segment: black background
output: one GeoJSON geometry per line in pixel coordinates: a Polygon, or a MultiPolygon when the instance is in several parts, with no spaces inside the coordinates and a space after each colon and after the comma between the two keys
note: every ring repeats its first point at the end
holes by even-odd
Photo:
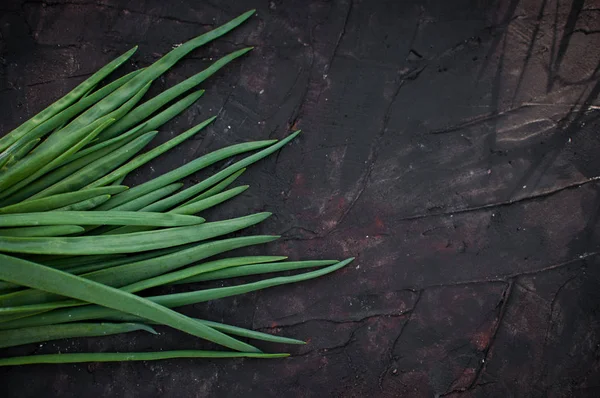
{"type": "MultiPolygon", "coordinates": [[[[119,74],[151,63],[174,46],[255,7],[258,14],[232,33],[191,54],[152,86],[151,96],[205,68],[213,59],[245,45],[256,48],[203,84],[206,94],[187,112],[161,129],[154,146],[211,116],[219,117],[205,132],[127,178],[130,185],[165,172],[211,150],[242,141],[282,137],[299,127],[304,133],[279,153],[253,166],[238,181],[252,186],[246,193],[205,216],[216,219],[269,210],[276,215],[250,232],[282,234],[280,241],[244,253],[284,254],[293,259],[358,257],[348,268],[321,279],[183,308],[186,314],[309,340],[306,346],[288,348],[294,357],[282,360],[175,360],[156,362],[39,366],[0,369],[5,396],[260,396],[503,396],[598,396],[600,392],[600,271],[598,221],[600,201],[599,114],[600,2],[579,0],[281,1],[7,1],[0,3],[0,131],[8,132],[119,54],[139,43],[140,49],[119,74]]],[[[103,338],[62,341],[3,351],[2,356],[34,353],[203,348],[204,342],[163,327],[158,338],[139,333],[103,338]]],[[[273,352],[282,348],[263,344],[273,352]]]]}

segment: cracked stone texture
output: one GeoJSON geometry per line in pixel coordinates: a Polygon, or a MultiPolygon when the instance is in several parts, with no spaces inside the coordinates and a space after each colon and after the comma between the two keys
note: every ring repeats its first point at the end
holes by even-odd
{"type": "MultiPolygon", "coordinates": [[[[282,234],[282,240],[244,253],[286,254],[292,258],[358,258],[350,267],[321,279],[182,308],[186,314],[308,340],[307,346],[287,348],[294,356],[283,360],[174,360],[158,362],[41,366],[0,369],[5,396],[188,396],[413,397],[598,396],[600,392],[600,240],[597,223],[600,215],[600,112],[600,1],[580,0],[274,1],[39,1],[4,1],[0,6],[0,131],[9,131],[111,59],[138,43],[141,48],[121,73],[149,64],[172,47],[255,6],[258,15],[234,32],[191,55],[153,85],[151,96],[209,65],[212,60],[247,44],[256,48],[202,85],[207,93],[183,115],[161,129],[154,146],[216,113],[220,118],[201,135],[130,176],[126,182],[134,184],[160,174],[215,148],[247,140],[282,137],[294,128],[304,129],[302,136],[279,153],[250,168],[240,181],[251,185],[249,192],[205,215],[213,220],[267,209],[276,215],[250,232],[282,234]]],[[[2,354],[200,348],[208,346],[189,336],[160,327],[161,337],[140,334],[64,341],[5,350],[2,354]]],[[[261,344],[265,350],[282,350],[275,345],[261,344]]]]}

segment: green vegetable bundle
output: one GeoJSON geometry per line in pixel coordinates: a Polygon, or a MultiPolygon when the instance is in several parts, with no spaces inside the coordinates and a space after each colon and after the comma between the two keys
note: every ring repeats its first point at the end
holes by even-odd
{"type": "Polygon", "coordinates": [[[239,248],[268,243],[278,238],[268,235],[225,237],[230,233],[258,224],[269,217],[271,213],[261,213],[220,221],[207,221],[196,214],[242,194],[249,186],[229,188],[248,166],[277,151],[297,136],[298,131],[281,140],[256,141],[233,145],[204,155],[178,168],[131,189],[120,184],[129,173],[200,132],[216,118],[210,118],[158,147],[141,153],[157,133],[156,129],[182,112],[202,96],[203,90],[189,92],[224,66],[252,49],[248,47],[226,55],[208,68],[154,97],[140,104],[151,83],[191,51],[227,33],[252,16],[252,10],[211,31],[182,44],[148,67],[132,72],[99,88],[104,79],[132,56],[136,49],[130,50],[105,66],[62,98],[0,139],[0,348],[64,338],[106,335],[136,331],[155,332],[151,325],[166,325],[225,347],[232,351],[172,351],[129,353],[90,353],[35,355],[23,357],[0,358],[0,365],[102,361],[149,360],[182,357],[222,358],[239,357],[270,358],[288,354],[266,354],[240,338],[301,345],[301,341],[186,316],[171,309],[178,307],[319,277],[341,268],[351,261],[287,261],[281,256],[250,256],[209,259],[213,256],[239,248]],[[308,268],[315,270],[225,287],[147,297],[139,294],[152,287],[199,282],[308,268]],[[221,160],[254,152],[194,185],[183,189],[182,179],[221,160]]]}

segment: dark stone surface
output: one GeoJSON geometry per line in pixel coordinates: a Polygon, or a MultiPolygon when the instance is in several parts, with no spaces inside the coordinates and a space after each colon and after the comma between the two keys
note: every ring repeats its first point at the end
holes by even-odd
{"type": "MultiPolygon", "coordinates": [[[[143,396],[299,396],[303,397],[424,396],[599,396],[600,388],[600,242],[597,225],[600,209],[600,139],[599,134],[600,2],[579,0],[279,1],[4,1],[0,6],[0,132],[11,129],[133,44],[141,44],[132,64],[143,67],[177,44],[254,6],[259,13],[237,31],[196,52],[155,83],[152,95],[205,67],[214,58],[247,44],[257,48],[202,85],[208,93],[184,115],[161,130],[157,143],[218,112],[219,119],[201,136],[149,165],[127,180],[132,184],[167,171],[207,151],[243,140],[285,136],[291,128],[303,128],[303,136],[274,156],[255,165],[240,179],[252,189],[208,216],[215,219],[265,209],[277,215],[253,231],[283,234],[280,242],[263,247],[260,252],[302,258],[358,256],[350,268],[321,279],[185,308],[184,313],[309,340],[310,345],[289,348],[294,356],[284,360],[178,360],[154,362],[0,368],[4,396],[143,396]]],[[[159,338],[140,334],[51,343],[14,349],[4,354],[193,348],[206,346],[194,338],[162,328],[159,338]]]]}

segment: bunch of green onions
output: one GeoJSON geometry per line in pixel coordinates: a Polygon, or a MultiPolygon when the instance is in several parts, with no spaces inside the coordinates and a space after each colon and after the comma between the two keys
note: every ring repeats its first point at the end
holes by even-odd
{"type": "Polygon", "coordinates": [[[105,78],[132,56],[135,47],[106,65],[66,95],[0,139],[0,348],[65,338],[108,335],[136,331],[156,333],[151,325],[166,325],[225,347],[231,351],[202,351],[196,350],[125,353],[69,353],[0,358],[0,366],[39,363],[58,363],[100,361],[149,360],[181,357],[280,357],[288,354],[267,354],[240,338],[287,344],[304,344],[300,341],[183,315],[173,308],[319,277],[341,268],[351,261],[287,261],[281,256],[251,256],[222,258],[202,261],[234,249],[273,242],[278,236],[261,235],[226,238],[227,234],[255,225],[269,217],[271,213],[259,213],[227,220],[207,222],[196,214],[242,194],[249,186],[229,187],[248,166],[277,151],[298,135],[298,131],[281,140],[256,141],[233,145],[204,155],[176,169],[130,189],[120,184],[129,173],[201,131],[216,118],[211,118],[152,150],[139,154],[157,133],[156,129],[182,112],[202,96],[203,90],[189,92],[225,65],[251,50],[247,48],[228,54],[204,70],[139,105],[151,83],[191,51],[227,33],[252,16],[252,10],[215,29],[180,45],[148,67],[137,70],[99,88],[105,78]],[[136,294],[152,287],[185,283],[192,283],[307,268],[315,270],[225,287],[146,297],[136,294]],[[202,181],[184,189],[181,179],[222,160],[250,152],[254,153],[224,168],[202,181]]]}

